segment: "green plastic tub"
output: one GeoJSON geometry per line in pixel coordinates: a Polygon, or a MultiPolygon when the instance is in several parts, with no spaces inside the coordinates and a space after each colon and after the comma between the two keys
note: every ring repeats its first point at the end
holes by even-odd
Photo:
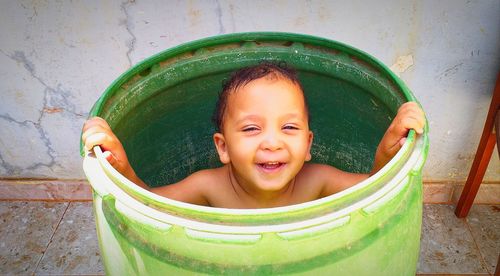
{"type": "MultiPolygon", "coordinates": [[[[266,209],[226,209],[192,205],[161,197],[136,186],[114,170],[102,155],[100,148],[96,147],[93,153],[84,153],[83,167],[94,191],[94,209],[102,257],[107,275],[260,274],[361,275],[415,275],[419,251],[422,210],[422,187],[421,170],[428,154],[427,128],[418,138],[412,130],[403,147],[387,165],[372,177],[340,193],[302,204],[266,209]]],[[[124,73],[106,90],[90,112],[90,116],[101,116],[107,120],[123,143],[132,164],[140,177],[154,187],[175,182],[200,169],[220,166],[211,137],[214,131],[210,118],[222,82],[233,70],[265,60],[281,60],[297,68],[310,107],[311,125],[315,138],[312,150],[313,162],[326,163],[347,171],[366,172],[370,170],[378,143],[402,103],[416,100],[406,86],[383,64],[367,54],[344,44],[322,38],[288,33],[240,33],[207,38],[175,47],[145,60],[124,73]]]]}

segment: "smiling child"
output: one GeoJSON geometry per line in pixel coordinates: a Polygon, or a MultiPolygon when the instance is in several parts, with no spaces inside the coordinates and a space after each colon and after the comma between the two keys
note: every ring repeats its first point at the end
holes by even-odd
{"type": "Polygon", "coordinates": [[[372,171],[368,174],[362,174],[345,172],[328,165],[307,163],[311,158],[310,151],[314,135],[309,128],[309,113],[303,90],[294,70],[285,66],[266,62],[241,69],[233,74],[220,93],[213,119],[218,129],[213,138],[222,167],[198,171],[177,183],[155,188],[151,188],[138,177],[128,161],[124,148],[104,119],[97,117],[91,118],[84,124],[82,138],[86,150],[90,150],[97,145],[101,146],[107,159],[113,167],[130,180],[140,186],[155,193],[172,199],[194,204],[226,208],[263,208],[283,206],[301,203],[324,197],[344,190],[367,178],[378,171],[394,156],[404,143],[410,129],[414,129],[417,133],[422,134],[425,123],[425,115],[417,103],[411,102],[403,104],[382,139],[377,149],[372,171]]]}

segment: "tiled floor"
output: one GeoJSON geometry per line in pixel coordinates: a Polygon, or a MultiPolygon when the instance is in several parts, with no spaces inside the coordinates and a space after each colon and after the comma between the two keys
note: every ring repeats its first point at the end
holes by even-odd
{"type": "MultiPolygon", "coordinates": [[[[9,202],[0,202],[0,275],[59,275],[104,274],[98,248],[93,216],[91,202],[67,202],[57,203],[13,201],[9,202]]],[[[474,205],[467,219],[457,219],[453,213],[453,205],[425,205],[420,259],[417,270],[418,274],[460,274],[493,275],[500,251],[500,206],[474,205]]]]}
{"type": "Polygon", "coordinates": [[[424,211],[422,231],[420,259],[417,272],[422,273],[471,274],[494,274],[500,251],[500,206],[474,205],[466,219],[458,219],[454,214],[454,206],[450,205],[424,205],[424,211]]]}

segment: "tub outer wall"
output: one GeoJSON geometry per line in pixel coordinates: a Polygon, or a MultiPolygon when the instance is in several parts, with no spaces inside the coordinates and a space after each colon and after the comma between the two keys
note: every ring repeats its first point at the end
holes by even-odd
{"type": "MultiPolygon", "coordinates": [[[[297,237],[286,236],[287,231],[280,232],[264,231],[251,233],[235,238],[240,233],[218,233],[204,229],[190,229],[189,223],[181,226],[164,219],[155,218],[154,214],[133,209],[141,202],[131,197],[116,185],[119,181],[113,178],[110,168],[102,170],[103,161],[87,155],[84,161],[84,169],[94,188],[94,208],[100,244],[107,273],[111,275],[133,275],[175,273],[243,274],[308,274],[333,272],[344,275],[414,275],[418,258],[422,205],[422,187],[421,170],[427,154],[428,142],[426,134],[417,138],[412,133],[405,146],[391,162],[374,177],[387,180],[383,186],[384,192],[370,202],[353,201],[351,205],[344,208],[344,215],[326,223],[294,230],[303,233],[297,237]],[[229,239],[212,238],[222,234],[233,237],[229,239]],[[390,174],[391,170],[398,174],[390,174]]],[[[136,73],[144,69],[140,63],[136,68],[136,73]]],[[[373,179],[360,186],[369,186],[373,179]]],[[[346,190],[345,197],[353,196],[346,190]]],[[[394,77],[388,69],[387,74],[394,77]]]]}

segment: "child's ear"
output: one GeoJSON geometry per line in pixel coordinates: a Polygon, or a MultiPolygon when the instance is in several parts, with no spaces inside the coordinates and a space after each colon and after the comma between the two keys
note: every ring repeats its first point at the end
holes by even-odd
{"type": "Polygon", "coordinates": [[[224,164],[228,164],[230,161],[229,155],[228,152],[227,145],[225,141],[224,135],[221,133],[215,133],[213,136],[214,144],[215,142],[216,149],[218,153],[220,161],[224,164]]]}
{"type": "Polygon", "coordinates": [[[307,153],[305,161],[310,161],[312,159],[311,150],[312,143],[313,139],[313,132],[311,131],[309,131],[308,144],[308,146],[307,153]]]}

